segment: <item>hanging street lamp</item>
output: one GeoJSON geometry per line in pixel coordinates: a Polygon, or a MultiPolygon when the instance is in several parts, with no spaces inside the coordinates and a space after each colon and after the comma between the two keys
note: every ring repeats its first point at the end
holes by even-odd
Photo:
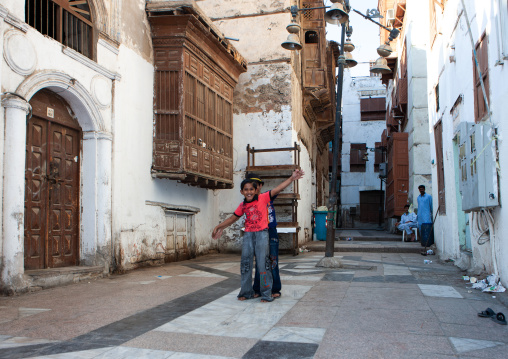
{"type": "Polygon", "coordinates": [[[387,65],[386,57],[393,53],[389,43],[398,36],[399,30],[395,28],[391,29],[373,20],[380,17],[378,9],[367,10],[368,16],[350,7],[350,0],[330,0],[333,4],[328,6],[309,8],[299,8],[294,5],[290,7],[292,18],[291,24],[286,27],[290,34],[287,40],[280,45],[287,50],[298,50],[302,49],[302,45],[299,40],[298,34],[301,28],[296,23],[296,18],[299,11],[304,11],[327,8],[324,19],[328,24],[341,26],[341,31],[340,54],[337,61],[338,69],[336,89],[336,106],[334,136],[333,140],[332,175],[332,179],[333,183],[330,187],[327,222],[327,232],[325,250],[325,257],[316,265],[322,267],[341,267],[340,259],[334,258],[334,246],[335,236],[334,219],[336,211],[337,199],[336,182],[338,167],[339,142],[342,120],[342,100],[344,68],[350,68],[356,66],[358,62],[354,60],[351,53],[355,48],[351,41],[352,28],[349,24],[349,13],[352,10],[360,15],[364,18],[376,24],[390,33],[388,41],[377,49],[380,57],[370,71],[374,73],[379,73],[383,74],[392,72],[387,65]],[[348,38],[346,42],[346,33],[348,38]]]}

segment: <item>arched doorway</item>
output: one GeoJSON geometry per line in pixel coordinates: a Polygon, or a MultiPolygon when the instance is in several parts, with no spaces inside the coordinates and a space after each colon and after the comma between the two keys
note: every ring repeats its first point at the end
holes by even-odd
{"type": "Polygon", "coordinates": [[[45,89],[36,93],[30,101],[33,110],[33,114],[27,125],[25,179],[24,264],[26,269],[39,269],[79,265],[80,181],[80,164],[82,141],[82,130],[65,100],[52,91],[45,89]]]}

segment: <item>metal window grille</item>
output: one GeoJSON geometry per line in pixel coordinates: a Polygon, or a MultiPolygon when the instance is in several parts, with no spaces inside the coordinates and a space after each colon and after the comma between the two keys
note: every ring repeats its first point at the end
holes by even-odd
{"type": "Polygon", "coordinates": [[[87,0],[25,0],[25,22],[29,25],[33,27],[41,33],[58,41],[64,45],[90,58],[93,58],[93,25],[89,6],[87,0]]]}

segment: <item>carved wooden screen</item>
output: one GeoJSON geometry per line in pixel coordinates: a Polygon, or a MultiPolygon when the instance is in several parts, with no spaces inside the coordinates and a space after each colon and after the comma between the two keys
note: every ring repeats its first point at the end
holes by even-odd
{"type": "Polygon", "coordinates": [[[232,133],[232,102],[233,88],[212,71],[201,61],[188,51],[184,51],[184,63],[185,79],[184,83],[185,95],[184,127],[185,147],[185,164],[186,170],[210,176],[215,178],[232,180],[232,148],[233,144],[232,133]]]}
{"type": "Polygon", "coordinates": [[[233,139],[232,135],[233,129],[233,90],[240,72],[245,71],[240,64],[234,62],[239,55],[232,50],[225,55],[220,43],[211,41],[202,33],[210,29],[201,28],[202,24],[193,16],[164,16],[151,17],[155,65],[154,138],[152,176],[173,179],[205,188],[230,188],[233,184],[233,139]]]}
{"type": "MultiPolygon", "coordinates": [[[[326,52],[325,25],[324,16],[324,9],[307,10],[302,12],[303,42],[303,58],[304,86],[312,88],[322,87],[326,86],[325,64],[326,52]]],[[[302,2],[302,8],[308,8],[323,7],[323,2],[318,0],[307,0],[302,2]]]]}

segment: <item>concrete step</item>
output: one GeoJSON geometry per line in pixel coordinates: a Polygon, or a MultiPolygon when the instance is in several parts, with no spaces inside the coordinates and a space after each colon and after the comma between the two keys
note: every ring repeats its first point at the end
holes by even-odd
{"type": "Polygon", "coordinates": [[[340,241],[345,240],[349,238],[354,241],[369,241],[373,242],[380,241],[384,241],[393,242],[402,241],[402,235],[394,234],[389,233],[384,231],[371,230],[357,229],[340,229],[335,231],[335,238],[340,241]]]}
{"type": "MultiPolygon", "coordinates": [[[[353,241],[334,241],[334,252],[348,252],[381,253],[421,253],[424,249],[420,243],[407,243],[399,241],[398,242],[382,241],[369,241],[365,240],[359,241],[351,240],[353,241]]],[[[309,250],[315,252],[325,252],[326,241],[313,241],[305,243],[305,244],[301,247],[305,246],[309,250]]]]}
{"type": "Polygon", "coordinates": [[[105,277],[110,274],[105,273],[105,266],[73,266],[71,267],[53,268],[38,270],[27,270],[25,273],[31,282],[30,287],[30,291],[38,291],[36,290],[60,286],[87,280],[89,281],[105,277]]]}

